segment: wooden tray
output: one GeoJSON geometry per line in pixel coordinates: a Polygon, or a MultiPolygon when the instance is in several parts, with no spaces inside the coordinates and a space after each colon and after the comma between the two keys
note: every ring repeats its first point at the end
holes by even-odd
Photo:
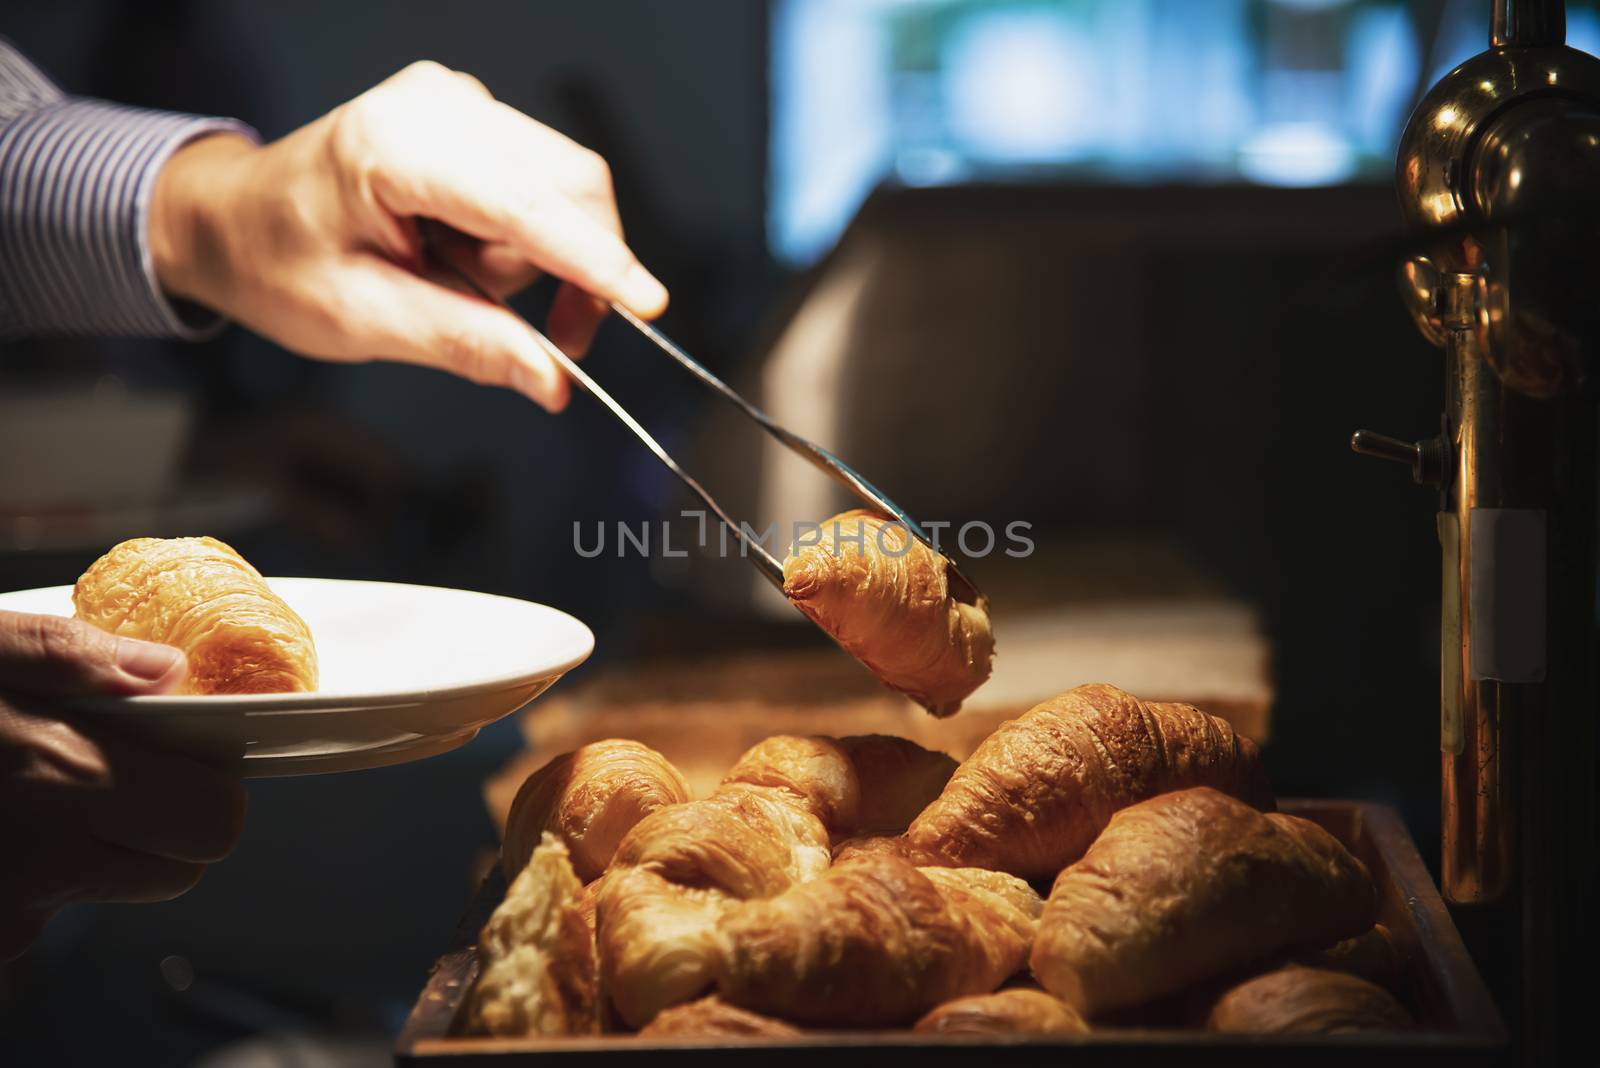
{"type": "Polygon", "coordinates": [[[1493,1064],[1503,1057],[1507,1042],[1505,1028],[1401,820],[1388,806],[1352,801],[1283,801],[1281,810],[1315,820],[1335,835],[1369,866],[1380,896],[1381,921],[1389,927],[1404,958],[1410,1007],[1420,1024],[1417,1031],[1312,1038],[1222,1035],[1190,1030],[1120,1029],[1081,1035],[996,1038],[913,1034],[907,1031],[813,1033],[797,1039],[641,1039],[627,1035],[556,1039],[463,1038],[453,1035],[453,1024],[477,970],[474,939],[505,890],[497,868],[457,930],[452,949],[439,959],[397,1042],[398,1064],[447,1065],[553,1065],[569,1059],[586,1063],[636,1062],[668,1052],[687,1052],[726,1064],[747,1062],[754,1049],[763,1066],[869,1061],[908,1055],[923,1063],[1021,1064],[1047,1062],[1063,1065],[1227,1064],[1296,1065],[1341,1063],[1470,1064],[1493,1064]]]}

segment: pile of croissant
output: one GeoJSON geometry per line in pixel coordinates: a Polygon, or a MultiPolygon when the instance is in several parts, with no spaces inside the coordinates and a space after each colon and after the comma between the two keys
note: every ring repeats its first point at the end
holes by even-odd
{"type": "Polygon", "coordinates": [[[527,780],[509,814],[502,857],[510,888],[479,938],[479,972],[458,1023],[469,1034],[533,1036],[635,1032],[644,1036],[794,1036],[804,1029],[899,1028],[948,1033],[1072,1033],[1131,1024],[1201,1026],[1220,1031],[1321,1033],[1409,1027],[1408,1013],[1394,995],[1399,957],[1376,915],[1376,894],[1365,866],[1316,823],[1277,813],[1254,746],[1221,720],[1187,705],[1145,702],[1108,685],[1073,688],[1002,725],[963,764],[899,738],[774,736],[748,750],[711,795],[693,800],[682,776],[660,753],[632,741],[606,740],[557,757],[527,780]]]}

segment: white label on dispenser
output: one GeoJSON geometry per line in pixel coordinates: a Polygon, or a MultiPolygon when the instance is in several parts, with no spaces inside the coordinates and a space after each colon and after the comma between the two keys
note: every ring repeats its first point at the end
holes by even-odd
{"type": "Polygon", "coordinates": [[[1546,670],[1546,516],[1544,510],[1475,508],[1469,513],[1469,610],[1471,679],[1518,683],[1542,683],[1546,670]]]}

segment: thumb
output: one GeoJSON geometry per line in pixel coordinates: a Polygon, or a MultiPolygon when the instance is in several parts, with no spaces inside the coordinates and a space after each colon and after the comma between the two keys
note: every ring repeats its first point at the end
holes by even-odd
{"type": "Polygon", "coordinates": [[[57,616],[0,612],[0,688],[40,697],[159,694],[171,692],[187,676],[187,661],[181,650],[168,646],[112,635],[79,620],[57,616]]]}

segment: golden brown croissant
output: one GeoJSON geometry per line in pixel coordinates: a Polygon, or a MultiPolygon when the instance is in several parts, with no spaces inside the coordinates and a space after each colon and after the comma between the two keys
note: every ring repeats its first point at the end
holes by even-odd
{"type": "Polygon", "coordinates": [[[831,831],[844,831],[856,825],[861,805],[861,781],[849,754],[836,739],[817,736],[774,735],[757,744],[743,754],[725,776],[718,790],[741,785],[764,788],[797,805],[812,815],[831,831]]]}
{"type": "Polygon", "coordinates": [[[1310,821],[1280,814],[1266,814],[1208,787],[1161,795],[1119,811],[1086,854],[1058,877],[1047,902],[1029,963],[1042,986],[1087,1015],[1143,1002],[1283,951],[1327,944],[1368,930],[1375,920],[1375,892],[1365,867],[1325,830],[1310,821]]]}
{"type": "Polygon", "coordinates": [[[940,796],[912,821],[907,836],[912,849],[929,862],[998,869],[1028,878],[1051,878],[1082,855],[1118,809],[1164,792],[1207,785],[1268,808],[1272,803],[1254,744],[1238,734],[1225,721],[1187,705],[1144,702],[1110,685],[1079,686],[1037,705],[1018,719],[1003,723],[956,771],[940,796]]]}
{"type": "Polygon", "coordinates": [[[903,835],[911,820],[938,796],[958,764],[945,754],[925,749],[905,739],[882,735],[862,735],[838,739],[838,745],[849,756],[859,783],[860,800],[853,826],[834,828],[834,862],[865,853],[889,853],[920,864],[920,860],[903,835]]]}
{"type": "Polygon", "coordinates": [[[79,579],[72,594],[76,617],[113,634],[176,646],[188,656],[189,673],[178,694],[235,694],[311,691],[317,688],[317,660],[312,637],[305,623],[267,585],[258,571],[229,546],[208,536],[170,539],[142,538],[122,542],[96,561],[79,579]]]}
{"type": "Polygon", "coordinates": [[[579,910],[584,922],[592,937],[596,935],[598,899],[603,880],[599,879],[584,885],[579,901],[579,910]]]}
{"type": "Polygon", "coordinates": [[[580,908],[581,885],[574,873],[564,843],[547,832],[483,930],[479,938],[480,974],[467,1002],[465,1028],[469,1033],[505,1036],[584,1034],[598,1031],[594,940],[580,908]]]}
{"type": "Polygon", "coordinates": [[[599,882],[596,934],[602,990],[612,1013],[628,1028],[642,1027],[666,1007],[703,995],[713,987],[715,971],[721,951],[719,926],[733,899],[719,888],[683,885],[648,867],[613,867],[599,882]]]}
{"type": "Polygon", "coordinates": [[[944,753],[928,750],[906,739],[884,735],[861,735],[839,738],[838,744],[850,758],[860,785],[860,803],[850,834],[899,834],[905,831],[912,819],[940,794],[958,765],[956,761],[944,753]]]}
{"type": "Polygon", "coordinates": [[[723,1036],[759,1037],[788,1037],[803,1034],[799,1029],[785,1022],[731,1005],[713,995],[665,1009],[637,1033],[642,1037],[673,1036],[700,1037],[723,1036]]]}
{"type": "Polygon", "coordinates": [[[723,779],[724,784],[743,783],[785,790],[816,816],[837,837],[876,833],[898,833],[939,793],[957,765],[954,759],[905,739],[881,735],[844,737],[774,735],[746,752],[723,779]]]}
{"type": "Polygon", "coordinates": [[[914,1032],[980,1035],[1010,1034],[1066,1034],[1087,1032],[1089,1027],[1077,1012],[1059,999],[1043,991],[1022,987],[1015,987],[991,993],[961,997],[935,1007],[913,1026],[914,1032]]]}
{"type": "Polygon", "coordinates": [[[866,856],[888,855],[907,860],[915,864],[919,862],[918,857],[903,835],[892,836],[882,835],[867,835],[847,838],[837,842],[833,849],[833,864],[866,856]]]}
{"type": "Polygon", "coordinates": [[[1391,994],[1376,984],[1343,972],[1291,965],[1256,977],[1230,989],[1217,1000],[1207,1019],[1207,1029],[1220,1032],[1268,1034],[1330,1034],[1380,1030],[1386,1031],[1409,1030],[1413,1024],[1410,1015],[1391,994]]]}
{"type": "Polygon", "coordinates": [[[986,598],[967,604],[952,597],[946,559],[915,539],[900,525],[863,510],[851,510],[823,522],[816,542],[792,547],[784,566],[784,595],[895,690],[900,690],[938,716],[951,714],[990,675],[994,646],[986,598]]]}
{"type": "MultiPolygon", "coordinates": [[[[953,912],[975,920],[982,926],[987,925],[994,933],[979,938],[981,960],[970,965],[978,974],[1008,977],[1025,967],[1043,910],[1044,901],[1032,887],[1021,879],[1004,873],[975,868],[921,867],[917,871],[936,886],[953,912]],[[1013,957],[1013,937],[1021,941],[1021,958],[1013,957]]],[[[991,990],[999,982],[988,984],[991,990]]]]}
{"type": "MultiPolygon", "coordinates": [[[[1179,1017],[1174,1026],[1204,1026],[1213,1007],[1225,993],[1249,979],[1281,968],[1294,967],[1341,972],[1377,985],[1396,995],[1405,989],[1403,963],[1400,952],[1387,928],[1381,922],[1361,934],[1319,949],[1293,951],[1268,960],[1253,962],[1249,967],[1213,977],[1190,988],[1178,996],[1161,1000],[1179,1017]]],[[[1128,1012],[1141,1012],[1149,1007],[1148,1003],[1128,1012]]]]}
{"type": "Polygon", "coordinates": [[[624,834],[652,811],[689,800],[689,789],[682,775],[666,758],[654,750],[635,741],[610,739],[592,743],[553,759],[525,780],[509,810],[502,847],[502,863],[508,879],[515,878],[546,830],[561,835],[571,852],[574,870],[584,883],[596,879],[605,869],[624,834]]]}
{"type": "Polygon", "coordinates": [[[905,804],[932,796],[952,760],[900,739],[867,737],[840,739],[778,735],[756,744],[739,759],[710,798],[658,810],[634,827],[619,846],[599,893],[598,934],[602,972],[612,1005],[630,1026],[640,1026],[663,1008],[708,990],[720,953],[718,927],[731,903],[773,896],[821,874],[829,866],[831,839],[853,835],[862,819],[889,823],[902,817],[905,804]],[[897,790],[905,799],[885,796],[897,790]]]}
{"type": "Polygon", "coordinates": [[[629,1026],[640,1027],[664,1007],[701,995],[711,987],[721,951],[719,925],[731,904],[750,898],[771,896],[823,872],[829,863],[829,833],[821,821],[788,788],[737,783],[723,785],[708,798],[661,809],[642,820],[624,837],[600,886],[597,911],[598,945],[604,986],[614,1008],[629,1026]]]}
{"type": "Polygon", "coordinates": [[[802,1024],[834,1026],[880,1026],[907,1023],[940,1002],[960,995],[990,991],[1022,965],[1036,924],[1035,895],[1022,881],[992,872],[916,868],[896,856],[867,856],[838,864],[814,880],[796,884],[777,897],[748,901],[728,910],[721,925],[726,947],[717,980],[718,995],[731,1003],[802,1024]]]}

